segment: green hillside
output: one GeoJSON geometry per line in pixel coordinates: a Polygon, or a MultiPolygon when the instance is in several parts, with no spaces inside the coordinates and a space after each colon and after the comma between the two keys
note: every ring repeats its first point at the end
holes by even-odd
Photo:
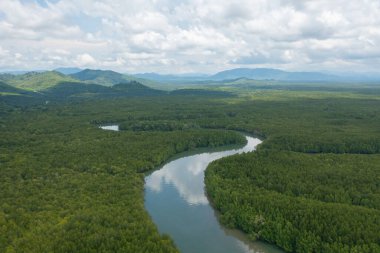
{"type": "Polygon", "coordinates": [[[71,75],[71,77],[84,82],[97,84],[105,86],[111,86],[122,83],[128,83],[132,81],[136,81],[142,84],[152,87],[157,87],[159,86],[156,82],[135,77],[108,70],[96,70],[86,69],[82,71],[71,75]]]}
{"type": "Polygon", "coordinates": [[[126,82],[117,84],[112,87],[115,91],[137,94],[142,95],[161,95],[166,94],[166,92],[161,90],[153,89],[137,81],[130,81],[126,83],[124,83],[126,82]]]}
{"type": "Polygon", "coordinates": [[[95,98],[93,97],[102,98],[119,97],[144,96],[161,95],[165,92],[159,90],[155,90],[141,84],[137,82],[131,81],[133,82],[127,82],[109,87],[103,85],[86,83],[70,82],[62,82],[55,86],[50,88],[43,91],[43,94],[49,99],[55,99],[86,98],[95,98]]]}
{"type": "Polygon", "coordinates": [[[37,91],[49,88],[58,84],[62,82],[75,82],[76,80],[69,76],[64,75],[55,71],[49,71],[40,73],[36,72],[31,72],[21,75],[12,75],[8,74],[0,75],[0,80],[9,85],[22,89],[31,90],[35,90],[37,91]]]}
{"type": "Polygon", "coordinates": [[[116,84],[128,81],[122,74],[112,71],[108,70],[106,71],[100,70],[96,70],[86,69],[82,71],[71,75],[70,74],[71,77],[81,81],[83,81],[87,83],[92,83],[99,84],[105,86],[112,86],[116,84]]]}
{"type": "Polygon", "coordinates": [[[1,81],[0,82],[0,95],[19,95],[24,93],[28,91],[22,90],[7,84],[1,81]]]}

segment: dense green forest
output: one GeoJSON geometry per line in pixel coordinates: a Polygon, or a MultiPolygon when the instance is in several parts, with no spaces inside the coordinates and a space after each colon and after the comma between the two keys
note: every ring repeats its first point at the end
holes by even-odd
{"type": "Polygon", "coordinates": [[[22,75],[0,74],[0,80],[8,84],[16,87],[22,89],[31,90],[35,90],[37,91],[52,87],[56,85],[61,82],[75,82],[76,80],[70,77],[62,74],[55,71],[48,71],[43,73],[35,72],[30,72],[22,75]]]}
{"type": "MultiPolygon", "coordinates": [[[[217,161],[207,170],[206,179],[207,190],[215,206],[221,213],[221,221],[228,226],[238,228],[249,234],[251,238],[269,241],[290,252],[379,252],[380,236],[380,167],[380,99],[376,93],[346,91],[262,90],[255,87],[242,89],[223,87],[217,92],[186,91],[150,95],[99,97],[95,99],[57,100],[35,99],[32,104],[22,96],[0,96],[0,252],[177,252],[175,246],[168,236],[160,235],[144,209],[143,198],[144,173],[157,167],[177,153],[202,147],[215,147],[232,144],[244,144],[244,137],[233,130],[248,132],[265,140],[256,153],[235,156],[217,161]],[[111,123],[120,124],[121,132],[102,131],[98,126],[111,123]]],[[[109,91],[109,87],[95,87],[109,91]]],[[[137,84],[134,89],[142,90],[137,84]]]]}
{"type": "Polygon", "coordinates": [[[289,252],[379,252],[380,202],[380,189],[379,185],[380,165],[380,156],[322,154],[314,155],[283,151],[259,150],[258,152],[224,159],[214,163],[208,168],[206,179],[207,190],[214,201],[216,208],[222,212],[221,221],[228,226],[238,228],[249,234],[252,239],[262,239],[277,245],[289,252]]]}
{"type": "Polygon", "coordinates": [[[113,115],[115,107],[120,101],[103,101],[103,104],[90,102],[83,107],[79,104],[45,106],[38,108],[19,110],[11,108],[1,118],[1,152],[0,197],[1,201],[0,218],[1,229],[0,252],[7,252],[176,252],[169,237],[159,235],[155,227],[144,210],[143,199],[143,172],[153,169],[167,160],[174,154],[199,147],[218,146],[231,144],[244,143],[244,138],[236,133],[217,130],[192,130],[184,131],[135,133],[130,131],[110,132],[99,129],[97,124],[90,123],[97,117],[118,119],[123,113],[113,115]]]}
{"type": "Polygon", "coordinates": [[[239,128],[262,135],[266,139],[257,152],[223,159],[210,165],[206,173],[206,185],[207,191],[217,210],[221,212],[220,222],[230,227],[239,229],[247,233],[253,240],[258,239],[273,243],[289,252],[380,252],[380,146],[379,110],[380,102],[376,96],[372,99],[341,99],[333,98],[288,100],[257,108],[261,103],[253,103],[252,110],[257,112],[246,114],[254,117],[259,111],[263,113],[260,119],[249,121],[244,124],[230,126],[230,128],[239,128]]]}

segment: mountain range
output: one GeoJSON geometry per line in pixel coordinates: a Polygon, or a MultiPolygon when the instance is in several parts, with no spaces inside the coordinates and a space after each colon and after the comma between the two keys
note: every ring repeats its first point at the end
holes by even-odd
{"type": "Polygon", "coordinates": [[[122,83],[128,83],[135,81],[148,86],[154,86],[155,82],[148,80],[108,70],[97,70],[87,69],[83,70],[72,68],[67,69],[59,69],[51,71],[35,72],[29,72],[21,74],[14,74],[6,73],[0,74],[0,81],[9,85],[22,89],[35,91],[39,91],[47,89],[62,83],[77,83],[94,84],[111,87],[111,86],[122,83]],[[71,73],[73,74],[64,74],[61,72],[71,73]],[[80,70],[79,73],[75,71],[80,70]]]}
{"type": "Polygon", "coordinates": [[[55,71],[48,71],[44,72],[27,72],[29,73],[15,75],[11,74],[0,74],[0,81],[17,88],[28,90],[32,90],[37,91],[49,88],[58,84],[62,82],[73,82],[77,81],[77,80],[69,76],[60,73],[55,71]]]}
{"type": "Polygon", "coordinates": [[[94,96],[134,96],[164,94],[198,94],[203,92],[187,89],[177,92],[164,92],[165,85],[171,84],[170,89],[176,89],[185,87],[223,84],[234,85],[249,85],[255,80],[259,80],[262,87],[266,86],[273,81],[284,81],[288,83],[303,83],[312,82],[332,82],[366,80],[353,75],[349,76],[345,79],[338,76],[315,72],[288,72],[283,70],[263,68],[255,69],[241,68],[223,71],[212,75],[162,75],[154,73],[150,73],[130,75],[124,74],[109,70],[99,70],[71,68],[61,68],[53,71],[35,72],[30,72],[22,74],[14,74],[6,73],[0,74],[0,95],[2,99],[6,96],[15,95],[20,95],[32,97],[41,96],[48,96],[58,98],[63,98],[83,96],[89,97],[94,96]]]}
{"type": "Polygon", "coordinates": [[[114,71],[108,70],[96,70],[86,69],[79,72],[69,75],[73,78],[87,83],[93,83],[102,85],[107,86],[112,86],[116,84],[127,82],[129,82],[135,79],[131,77],[114,71]]]}
{"type": "Polygon", "coordinates": [[[172,92],[151,88],[142,83],[152,83],[154,82],[107,70],[94,70],[86,69],[79,72],[66,75],[56,71],[34,72],[30,72],[23,74],[0,74],[0,106],[2,102],[21,106],[44,103],[48,101],[58,101],[70,99],[104,98],[117,97],[135,97],[165,95],[192,95],[219,96],[230,95],[225,92],[212,92],[194,89],[172,92]]]}
{"type": "Polygon", "coordinates": [[[265,80],[288,81],[332,81],[337,79],[337,76],[330,75],[322,73],[316,72],[289,72],[281,70],[276,69],[262,68],[253,69],[245,68],[239,68],[235,69],[223,71],[209,77],[210,80],[220,81],[225,80],[236,79],[241,78],[245,78],[257,80],[265,80]]]}
{"type": "Polygon", "coordinates": [[[61,73],[65,75],[68,75],[77,73],[83,70],[83,69],[78,68],[74,67],[64,67],[60,68],[57,68],[53,70],[60,73],[61,73]]]}
{"type": "Polygon", "coordinates": [[[57,101],[70,99],[97,98],[122,97],[153,96],[165,94],[165,92],[160,90],[154,89],[135,81],[136,77],[130,77],[113,71],[91,70],[87,69],[72,74],[66,75],[56,71],[34,72],[30,72],[23,74],[0,74],[0,102],[22,105],[39,104],[49,101],[57,101]]]}
{"type": "Polygon", "coordinates": [[[330,74],[319,72],[292,72],[269,68],[236,68],[233,69],[222,71],[212,75],[198,74],[176,75],[163,75],[155,73],[149,73],[135,74],[134,76],[136,77],[163,83],[187,83],[202,82],[203,84],[208,81],[214,81],[218,82],[222,81],[242,79],[259,80],[283,81],[290,82],[365,82],[380,82],[380,74],[372,73],[352,73],[330,74]]]}
{"type": "Polygon", "coordinates": [[[195,83],[200,82],[203,84],[208,81],[220,81],[240,79],[263,80],[283,81],[304,82],[353,82],[380,81],[380,75],[376,74],[358,74],[354,73],[340,74],[329,74],[318,72],[292,72],[269,68],[238,68],[222,71],[212,75],[192,73],[193,74],[166,74],[150,73],[124,74],[109,70],[101,70],[83,69],[72,67],[74,68],[58,68],[52,71],[41,71],[41,70],[30,72],[20,71],[16,71],[0,74],[0,80],[7,83],[5,79],[11,79],[16,87],[25,87],[29,86],[39,89],[45,88],[50,85],[38,79],[41,73],[44,77],[46,73],[50,73],[51,77],[45,79],[53,80],[52,84],[56,84],[57,81],[71,81],[75,80],[90,83],[94,83],[106,86],[111,86],[122,82],[137,81],[145,85],[157,88],[163,86],[159,84],[169,83],[173,84],[186,83],[195,83]],[[31,83],[33,78],[39,87],[33,87],[35,85],[26,85],[31,83]]]}
{"type": "Polygon", "coordinates": [[[334,81],[339,80],[338,76],[331,75],[318,72],[289,72],[281,70],[276,69],[264,68],[257,68],[253,69],[247,68],[237,68],[234,69],[222,71],[212,75],[162,75],[155,73],[150,73],[136,74],[133,76],[137,77],[151,80],[161,82],[169,82],[173,83],[180,82],[192,82],[197,81],[201,82],[208,81],[219,81],[240,79],[242,78],[256,80],[265,80],[288,81],[294,81],[298,82],[302,81],[307,82],[307,81],[311,82],[322,81],[322,82],[329,81],[334,81]]]}

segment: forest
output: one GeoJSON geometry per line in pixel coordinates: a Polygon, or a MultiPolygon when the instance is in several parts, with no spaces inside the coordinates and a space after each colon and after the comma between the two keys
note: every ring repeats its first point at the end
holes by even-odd
{"type": "Polygon", "coordinates": [[[236,144],[244,145],[245,140],[239,131],[258,136],[264,141],[256,152],[224,158],[211,164],[206,173],[206,189],[215,208],[221,213],[220,220],[224,225],[242,230],[253,240],[262,240],[272,243],[289,252],[380,252],[380,100],[376,94],[348,91],[270,90],[222,87],[219,92],[184,92],[156,94],[150,96],[104,97],[23,104],[0,97],[0,252],[177,252],[175,245],[168,235],[161,235],[144,208],[144,173],[155,169],[176,154],[202,147],[217,147],[236,144]],[[120,132],[102,131],[99,126],[112,123],[120,125],[120,132]]]}
{"type": "Polygon", "coordinates": [[[100,129],[98,122],[117,120],[129,116],[123,108],[123,103],[127,102],[125,109],[134,111],[133,104],[142,105],[146,102],[154,106],[154,98],[144,102],[137,99],[129,101],[104,100],[101,104],[95,102],[49,105],[19,109],[3,105],[1,121],[1,154],[0,197],[1,201],[0,218],[0,252],[177,252],[170,237],[160,235],[144,209],[143,198],[144,173],[157,167],[175,154],[201,147],[214,147],[232,144],[244,144],[244,138],[235,132],[209,129],[194,129],[166,132],[155,131],[135,132],[131,131],[109,132],[100,129]]]}
{"type": "Polygon", "coordinates": [[[208,168],[206,178],[207,189],[217,208],[222,213],[221,220],[226,226],[238,228],[247,233],[253,239],[261,239],[275,244],[289,252],[379,252],[380,248],[378,243],[380,222],[380,192],[378,187],[380,168],[380,156],[322,154],[314,155],[283,151],[260,150],[259,152],[236,157],[226,158],[213,164],[208,168]]]}

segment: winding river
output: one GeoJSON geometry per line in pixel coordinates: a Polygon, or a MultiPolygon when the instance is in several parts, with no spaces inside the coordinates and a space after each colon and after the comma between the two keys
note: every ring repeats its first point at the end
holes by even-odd
{"type": "MultiPolygon", "coordinates": [[[[217,152],[196,154],[179,158],[168,163],[145,178],[145,207],[149,213],[161,233],[165,233],[171,236],[181,253],[282,253],[283,251],[271,245],[261,242],[252,242],[247,239],[245,235],[238,231],[223,228],[218,222],[216,213],[211,206],[204,190],[204,172],[210,162],[228,156],[240,153],[254,151],[261,140],[246,135],[247,143],[243,148],[217,152]]],[[[104,130],[119,131],[119,125],[99,126],[104,130]]]]}
{"type": "Polygon", "coordinates": [[[217,159],[239,153],[254,151],[257,145],[262,142],[258,139],[247,136],[247,145],[242,148],[225,151],[209,153],[205,153],[183,157],[168,163],[161,168],[145,178],[145,206],[161,233],[169,234],[173,239],[176,245],[182,253],[275,253],[284,252],[273,246],[260,242],[250,242],[243,234],[238,231],[225,229],[218,223],[217,214],[211,206],[204,190],[204,171],[207,167],[209,163],[217,159]]]}

